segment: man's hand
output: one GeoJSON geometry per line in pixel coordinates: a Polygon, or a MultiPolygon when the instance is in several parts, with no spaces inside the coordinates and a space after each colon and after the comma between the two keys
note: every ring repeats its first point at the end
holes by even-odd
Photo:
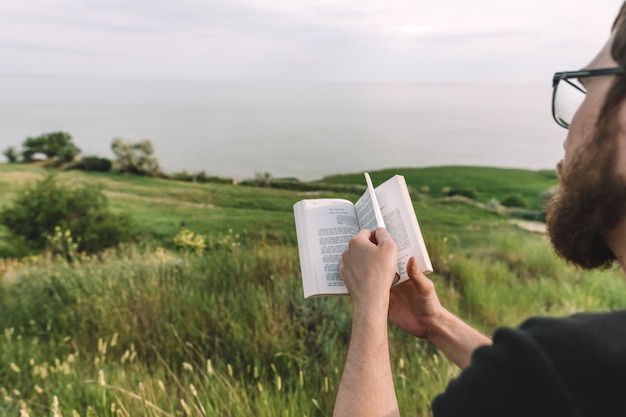
{"type": "Polygon", "coordinates": [[[426,277],[419,269],[415,258],[411,257],[407,264],[407,271],[409,276],[409,280],[392,288],[391,290],[389,310],[388,316],[390,321],[405,331],[419,338],[428,339],[429,334],[432,326],[443,313],[443,309],[436,294],[435,288],[433,282],[426,277]]]}
{"type": "Polygon", "coordinates": [[[407,332],[417,337],[425,339],[432,343],[450,359],[460,367],[465,368],[470,364],[472,352],[479,346],[491,344],[491,340],[455,316],[441,305],[437,296],[433,282],[426,277],[418,268],[416,260],[412,257],[407,264],[407,270],[410,280],[391,289],[388,316],[389,320],[407,332]]]}
{"type": "Polygon", "coordinates": [[[397,266],[397,246],[385,229],[380,228],[375,231],[363,230],[350,240],[349,247],[343,254],[339,267],[339,271],[348,289],[353,301],[353,321],[349,348],[338,392],[334,410],[334,417],[369,416],[378,416],[393,417],[400,416],[394,388],[389,353],[387,316],[389,305],[390,288],[395,277],[397,266]]]}
{"type": "Polygon", "coordinates": [[[339,272],[345,283],[356,306],[365,306],[370,307],[388,305],[389,292],[397,270],[397,246],[385,228],[379,228],[375,231],[362,230],[350,240],[349,247],[343,254],[339,266],[339,272]]]}

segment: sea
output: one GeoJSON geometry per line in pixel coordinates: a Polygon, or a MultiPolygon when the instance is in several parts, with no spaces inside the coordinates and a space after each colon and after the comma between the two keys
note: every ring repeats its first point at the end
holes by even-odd
{"type": "Polygon", "coordinates": [[[329,175],[391,168],[460,165],[537,169],[552,169],[561,158],[566,131],[553,122],[550,109],[551,85],[459,84],[357,83],[179,80],[27,77],[0,77],[0,151],[12,146],[19,148],[26,138],[49,132],[62,131],[69,133],[83,154],[114,158],[109,145],[117,137],[130,141],[151,140],[163,170],[168,173],[186,171],[192,173],[203,171],[209,175],[244,179],[267,173],[276,178],[288,177],[308,181],[319,179],[329,175]]]}

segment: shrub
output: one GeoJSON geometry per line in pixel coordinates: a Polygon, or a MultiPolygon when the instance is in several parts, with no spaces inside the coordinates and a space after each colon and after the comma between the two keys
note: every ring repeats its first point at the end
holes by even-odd
{"type": "Polygon", "coordinates": [[[193,182],[194,178],[194,174],[191,174],[186,171],[181,171],[183,172],[180,172],[169,174],[167,178],[174,181],[187,182],[193,182]]]}
{"type": "Polygon", "coordinates": [[[465,187],[452,187],[444,191],[447,196],[461,196],[474,200],[476,197],[476,193],[473,189],[465,187]]]}
{"type": "Polygon", "coordinates": [[[9,147],[3,151],[3,154],[6,158],[9,163],[14,163],[18,162],[19,158],[19,155],[15,147],[9,147]]]}
{"type": "Polygon", "coordinates": [[[517,194],[512,194],[514,195],[509,195],[504,198],[501,203],[503,206],[508,207],[527,208],[527,205],[528,206],[526,201],[521,195],[517,194]]]}
{"type": "Polygon", "coordinates": [[[70,168],[75,169],[86,171],[105,172],[109,172],[112,167],[112,161],[108,159],[95,156],[89,156],[81,159],[70,168]]]}
{"type": "Polygon", "coordinates": [[[267,172],[263,173],[257,172],[255,175],[254,179],[250,179],[242,181],[242,185],[254,186],[261,187],[268,187],[272,186],[273,182],[273,177],[271,173],[267,172]]]}
{"type": "Polygon", "coordinates": [[[112,140],[111,149],[116,156],[115,169],[120,172],[148,176],[157,176],[161,174],[158,160],[154,154],[154,149],[150,141],[146,139],[135,143],[118,138],[112,140]]]}
{"type": "Polygon", "coordinates": [[[203,235],[195,233],[184,227],[182,227],[174,238],[174,243],[177,248],[182,251],[194,252],[198,254],[203,253],[206,247],[206,237],[203,235]]]}
{"type": "Polygon", "coordinates": [[[0,223],[4,225],[13,236],[24,240],[31,248],[39,250],[46,248],[49,242],[49,236],[55,236],[57,226],[61,230],[70,230],[78,246],[77,251],[93,253],[131,239],[134,232],[134,226],[129,216],[112,214],[107,210],[108,202],[100,187],[77,187],[73,188],[61,185],[55,175],[50,175],[42,180],[19,191],[12,205],[3,209],[0,213],[0,223]]]}
{"type": "Polygon", "coordinates": [[[166,178],[174,181],[189,182],[199,183],[201,184],[208,183],[231,184],[235,184],[236,182],[233,178],[213,176],[208,175],[203,171],[196,173],[188,173],[187,171],[183,171],[163,176],[166,178]]]}

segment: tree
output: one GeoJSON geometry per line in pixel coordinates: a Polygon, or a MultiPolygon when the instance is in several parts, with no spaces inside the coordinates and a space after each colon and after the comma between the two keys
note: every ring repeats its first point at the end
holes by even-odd
{"type": "Polygon", "coordinates": [[[3,151],[3,154],[7,159],[9,163],[14,163],[18,162],[19,158],[19,156],[18,152],[15,147],[9,147],[3,151]]]}
{"type": "Polygon", "coordinates": [[[116,138],[112,140],[111,148],[116,157],[115,166],[116,171],[148,176],[156,176],[160,174],[160,169],[158,160],[154,154],[154,149],[149,139],[147,139],[134,143],[120,138],[116,138]]]}
{"type": "Polygon", "coordinates": [[[60,132],[45,133],[36,137],[30,137],[26,139],[22,145],[23,148],[22,155],[24,161],[29,162],[33,161],[36,155],[41,154],[45,155],[47,159],[55,159],[61,162],[70,162],[80,153],[80,149],[76,145],[72,143],[71,135],[65,132],[60,132]]]}

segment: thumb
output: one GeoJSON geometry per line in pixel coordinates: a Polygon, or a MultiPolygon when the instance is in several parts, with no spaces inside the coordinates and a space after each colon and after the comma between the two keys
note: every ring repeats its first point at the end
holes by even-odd
{"type": "Polygon", "coordinates": [[[417,262],[416,257],[412,256],[407,263],[407,271],[409,278],[414,284],[420,293],[425,293],[433,290],[434,286],[431,280],[426,277],[419,268],[417,262]]]}

